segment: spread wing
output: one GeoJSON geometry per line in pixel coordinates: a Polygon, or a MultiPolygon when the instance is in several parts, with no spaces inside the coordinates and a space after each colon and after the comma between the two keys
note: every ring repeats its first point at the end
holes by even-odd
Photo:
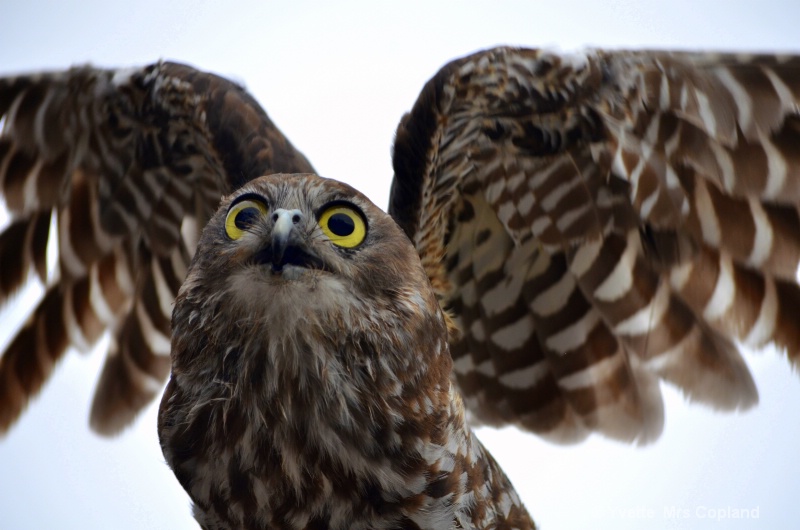
{"type": "MultiPolygon", "coordinates": [[[[790,316],[800,305],[796,276],[800,222],[797,211],[800,60],[792,58],[656,53],[593,53],[566,58],[541,51],[499,48],[458,60],[443,68],[428,84],[398,130],[390,211],[416,244],[440,300],[453,317],[454,375],[475,418],[488,424],[515,424],[559,442],[576,442],[595,430],[618,439],[648,441],[659,435],[663,419],[659,378],[679,386],[689,398],[727,409],[747,407],[758,399],[754,384],[733,340],[757,346],[773,341],[796,363],[799,338],[790,316]]],[[[13,219],[0,236],[0,302],[35,273],[46,285],[45,295],[0,359],[0,432],[7,430],[70,345],[87,348],[108,328],[113,337],[92,410],[92,427],[106,433],[121,429],[159,390],[169,368],[169,315],[198,231],[222,195],[261,173],[314,171],[243,89],[221,78],[177,64],[162,63],[135,70],[74,69],[68,72],[0,80],[0,185],[13,219]],[[57,241],[56,272],[48,273],[46,251],[50,240],[57,241]]]]}
{"type": "Polygon", "coordinates": [[[653,52],[591,52],[571,57],[534,50],[498,48],[453,61],[432,78],[398,128],[394,152],[395,176],[389,210],[416,244],[435,290],[457,326],[452,339],[455,377],[476,420],[493,425],[514,424],[561,443],[575,442],[596,431],[613,438],[646,442],[658,436],[664,421],[659,379],[678,386],[687,398],[721,409],[745,408],[757,402],[756,388],[735,342],[757,347],[774,342],[796,368],[800,351],[798,267],[800,253],[800,57],[748,56],[653,52]]]}
{"type": "Polygon", "coordinates": [[[159,392],[169,371],[169,327],[172,303],[184,276],[199,229],[216,208],[221,196],[256,176],[276,172],[312,172],[310,164],[284,137],[245,90],[224,79],[178,64],[164,62],[132,70],[105,70],[83,67],[64,72],[0,79],[0,115],[4,127],[0,139],[0,186],[12,219],[0,236],[0,304],[34,274],[45,284],[45,294],[0,358],[0,434],[8,429],[49,376],[54,365],[71,345],[86,350],[107,330],[111,330],[111,347],[95,393],[90,424],[99,432],[112,433],[123,427],[159,392]],[[49,275],[47,264],[48,241],[57,243],[56,271],[49,275]]]}

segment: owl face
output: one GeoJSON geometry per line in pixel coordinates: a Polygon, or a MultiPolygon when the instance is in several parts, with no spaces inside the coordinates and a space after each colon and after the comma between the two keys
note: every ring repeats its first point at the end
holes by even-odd
{"type": "Polygon", "coordinates": [[[429,283],[411,243],[391,218],[349,185],[311,175],[274,175],[256,179],[225,199],[205,229],[179,298],[190,297],[196,304],[211,305],[244,327],[268,322],[270,336],[274,339],[285,333],[288,338],[297,329],[318,322],[348,330],[363,325],[367,301],[374,307],[396,312],[409,305],[437,306],[430,293],[419,288],[429,283]]]}
{"type": "Polygon", "coordinates": [[[269,285],[301,284],[312,287],[327,278],[348,277],[352,260],[361,258],[360,253],[371,246],[367,241],[369,226],[364,208],[369,209],[362,197],[343,189],[324,189],[320,182],[305,181],[306,187],[288,186],[274,180],[267,186],[251,186],[236,193],[220,211],[219,218],[224,212],[224,224],[215,228],[221,232],[222,252],[228,255],[231,272],[242,274],[269,285]]]}
{"type": "Polygon", "coordinates": [[[378,289],[402,282],[401,274],[391,266],[392,260],[418,259],[408,239],[402,236],[392,220],[360,193],[343,183],[311,175],[273,175],[255,180],[228,197],[222,204],[201,241],[201,245],[214,244],[215,254],[227,271],[230,281],[249,283],[249,292],[292,289],[314,291],[335,283],[352,290],[362,283],[378,289]]]}

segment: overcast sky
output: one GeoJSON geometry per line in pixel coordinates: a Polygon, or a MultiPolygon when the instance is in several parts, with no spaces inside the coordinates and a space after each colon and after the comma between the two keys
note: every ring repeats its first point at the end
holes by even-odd
{"type": "MultiPolygon", "coordinates": [[[[67,67],[88,62],[104,66],[142,65],[161,58],[181,61],[242,81],[296,146],[306,154],[320,174],[349,182],[385,208],[391,176],[390,148],[397,121],[411,107],[421,87],[446,61],[498,43],[573,50],[585,47],[714,49],[800,52],[800,4],[797,0],[749,2],[568,2],[402,2],[386,8],[381,1],[317,5],[304,2],[125,2],[82,2],[82,8],[66,8],[67,2],[6,1],[0,5],[0,74],[67,67]]],[[[537,522],[544,528],[795,528],[800,514],[797,497],[800,490],[800,381],[780,354],[771,351],[747,355],[762,397],[759,407],[745,414],[717,415],[701,407],[688,407],[673,389],[665,388],[667,410],[664,436],[649,447],[637,449],[595,437],[576,447],[557,447],[513,430],[479,430],[479,435],[510,476],[537,522]],[[710,520],[738,509],[757,509],[758,521],[710,520]]],[[[88,410],[103,351],[84,355],[71,352],[17,427],[0,442],[0,530],[57,528],[166,529],[198,528],[191,517],[188,499],[163,461],[155,433],[156,403],[122,436],[110,441],[93,435],[87,427],[88,410]]],[[[6,342],[13,318],[0,312],[0,341],[6,342]]]]}

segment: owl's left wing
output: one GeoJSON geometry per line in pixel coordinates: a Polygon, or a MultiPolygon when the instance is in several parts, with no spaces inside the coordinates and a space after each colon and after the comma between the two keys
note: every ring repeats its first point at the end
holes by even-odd
{"type": "Polygon", "coordinates": [[[686,397],[721,409],[746,408],[757,401],[756,387],[733,340],[755,347],[774,342],[796,367],[800,348],[798,267],[800,249],[800,57],[747,56],[656,52],[592,52],[568,57],[537,50],[497,48],[449,63],[429,82],[397,130],[390,211],[416,245],[435,290],[457,326],[451,341],[455,378],[474,417],[487,424],[515,424],[560,443],[576,442],[595,430],[613,438],[645,442],[658,436],[664,423],[659,378],[678,386],[686,397]]]}
{"type": "Polygon", "coordinates": [[[182,282],[198,231],[218,206],[221,195],[264,173],[314,171],[303,155],[290,144],[245,89],[218,76],[176,63],[162,62],[131,69],[74,68],[68,71],[0,78],[0,190],[12,220],[0,233],[0,305],[26,281],[33,270],[45,285],[45,294],[0,357],[0,435],[8,429],[46,380],[68,347],[88,348],[108,329],[111,333],[111,345],[94,399],[91,421],[94,430],[111,434],[129,423],[138,411],[160,392],[170,367],[169,352],[171,305],[182,282]],[[48,277],[46,256],[48,241],[57,240],[56,276],[48,277]]]}

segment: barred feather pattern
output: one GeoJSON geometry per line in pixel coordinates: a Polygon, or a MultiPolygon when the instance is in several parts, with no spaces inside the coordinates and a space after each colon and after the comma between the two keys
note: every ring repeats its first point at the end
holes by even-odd
{"type": "Polygon", "coordinates": [[[384,529],[406,528],[531,529],[535,527],[506,476],[467,426],[463,403],[450,378],[451,363],[445,319],[414,249],[390,217],[349,186],[312,175],[275,175],[254,180],[225,200],[204,231],[185,283],[177,298],[173,317],[172,374],[159,411],[159,435],[166,460],[194,502],[194,514],[203,529],[277,528],[384,529]],[[368,226],[364,242],[354,248],[338,248],[322,233],[317,214],[331,204],[359,208],[368,226]],[[270,213],[252,216],[240,239],[226,236],[225,221],[231,206],[240,198],[262,201],[270,213]],[[291,229],[278,233],[280,212],[293,214],[291,229]],[[280,238],[289,243],[285,253],[272,250],[280,238]]]}
{"type": "MultiPolygon", "coordinates": [[[[397,130],[390,214],[414,244],[439,305],[449,344],[421,348],[436,371],[436,402],[410,400],[391,410],[395,386],[358,382],[365,410],[412,421],[421,410],[435,410],[457,444],[436,467],[414,468],[424,477],[434,476],[458,454],[481,463],[465,471],[469,485],[495,484],[488,490],[461,491],[463,474],[445,490],[433,485],[413,502],[441,504],[446,492],[455,491],[479,511],[457,520],[462,527],[491,525],[498,513],[526,528],[527,520],[492,461],[465,430],[459,397],[440,376],[450,371],[445,349],[452,355],[452,376],[474,420],[494,425],[514,424],[560,443],[574,443],[593,433],[644,444],[656,438],[664,425],[660,381],[676,385],[686,397],[720,409],[743,409],[757,402],[757,390],[734,341],[753,346],[776,344],[796,367],[800,334],[791,317],[800,306],[798,267],[800,260],[800,59],[796,57],[655,52],[595,51],[569,55],[499,47],[455,60],[433,77],[397,130]]],[[[185,331],[176,337],[169,323],[170,306],[187,270],[197,236],[222,196],[264,173],[312,171],[308,163],[285,139],[246,91],[224,79],[169,62],[131,70],[72,69],[68,72],[0,79],[0,186],[12,219],[0,235],[0,300],[4,300],[34,273],[46,284],[45,295],[0,359],[0,430],[7,430],[70,345],[85,350],[107,329],[112,333],[111,349],[96,396],[91,422],[101,433],[121,429],[156,392],[168,368],[167,347],[193,340],[192,350],[216,346],[202,331],[232,332],[213,307],[174,318],[185,331]],[[57,273],[47,271],[47,245],[58,242],[57,273]]],[[[307,441],[308,426],[285,421],[287,408],[301,419],[313,394],[277,378],[286,408],[273,411],[268,423],[293,426],[286,438],[269,440],[284,452],[267,467],[282,483],[273,505],[264,496],[264,484],[245,475],[251,468],[236,459],[264,441],[262,407],[249,403],[228,409],[220,404],[240,390],[219,365],[185,386],[179,384],[183,368],[173,362],[173,381],[163,399],[160,428],[164,451],[177,476],[196,501],[198,518],[211,528],[266,522],[315,527],[321,512],[341,523],[352,513],[335,509],[394,497],[374,497],[371,477],[352,485],[309,480],[323,460],[309,460],[298,470],[286,464],[307,441]],[[344,505],[327,503],[333,491],[347,492],[344,505]],[[299,492],[312,511],[295,513],[299,492]]],[[[333,428],[321,420],[314,459],[325,455],[326,477],[380,449],[361,444],[351,453],[325,437],[333,428]]],[[[281,352],[330,354],[332,332],[318,331],[302,348],[284,336],[281,352]]],[[[361,442],[386,433],[369,429],[370,414],[354,414],[344,406],[361,442]]],[[[382,463],[418,461],[407,439],[382,463]]],[[[327,302],[369,286],[371,270],[327,302]]],[[[338,323],[384,331],[388,326],[366,318],[338,323]]],[[[358,355],[374,350],[374,341],[346,343],[358,355]]],[[[342,372],[309,373],[324,387],[342,372]]],[[[205,301],[231,294],[220,279],[205,301]]],[[[217,361],[236,359],[240,351],[216,349],[217,361]]],[[[416,278],[407,285],[425,293],[428,285],[416,278]]],[[[325,406],[336,405],[345,396],[331,392],[325,406]]],[[[406,290],[406,302],[420,309],[419,300],[406,290]]],[[[395,274],[383,261],[375,274],[395,274]]],[[[244,315],[234,325],[260,325],[244,315]]],[[[406,365],[385,372],[403,378],[406,365]]],[[[265,339],[277,326],[254,336],[265,339]]],[[[197,288],[190,278],[183,291],[197,288]]]]}
{"type": "Polygon", "coordinates": [[[682,53],[590,51],[569,56],[538,50],[498,48],[459,59],[444,67],[424,88],[416,104],[398,128],[394,154],[395,178],[389,210],[417,246],[440,301],[455,319],[452,349],[455,379],[477,421],[494,425],[513,423],[558,442],[572,443],[595,431],[616,439],[645,443],[657,437],[664,425],[659,378],[676,385],[687,397],[720,409],[746,408],[757,402],[757,390],[734,341],[757,347],[773,342],[796,367],[800,340],[793,316],[800,307],[797,277],[800,249],[797,187],[800,182],[800,59],[793,57],[747,56],[682,53]]]}
{"type": "Polygon", "coordinates": [[[5,432],[44,383],[58,360],[71,345],[85,351],[106,331],[111,332],[111,346],[94,398],[90,425],[104,435],[119,431],[160,391],[168,372],[171,305],[185,274],[200,228],[215,210],[221,196],[250,178],[276,170],[311,171],[307,160],[290,145],[245,90],[221,78],[175,63],[159,63],[142,68],[110,71],[83,66],[63,72],[0,79],[0,116],[4,125],[0,141],[0,185],[11,220],[0,235],[0,303],[26,282],[32,269],[45,286],[45,294],[0,359],[0,433],[5,432]],[[47,275],[47,247],[52,240],[57,253],[55,274],[47,275]],[[252,130],[259,132],[255,140],[245,139],[252,130]]]}

